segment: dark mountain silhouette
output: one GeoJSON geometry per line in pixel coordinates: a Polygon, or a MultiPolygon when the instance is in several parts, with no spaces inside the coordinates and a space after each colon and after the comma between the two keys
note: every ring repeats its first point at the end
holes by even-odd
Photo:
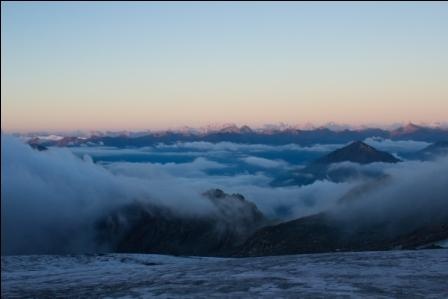
{"type": "Polygon", "coordinates": [[[325,212],[272,226],[261,228],[243,244],[240,248],[235,251],[235,256],[256,256],[279,255],[310,253],[318,253],[340,251],[363,251],[405,249],[418,249],[448,238],[448,222],[430,222],[417,228],[396,233],[388,231],[387,223],[360,227],[353,225],[341,224],[325,212]]]}
{"type": "Polygon", "coordinates": [[[400,161],[392,155],[386,152],[378,150],[371,146],[361,141],[356,141],[344,147],[336,150],[312,162],[304,168],[298,171],[281,176],[272,182],[272,186],[297,185],[303,185],[310,184],[318,180],[328,180],[338,182],[353,178],[362,176],[367,177],[377,177],[382,174],[372,170],[360,170],[348,165],[340,165],[337,167],[332,167],[335,163],[349,162],[361,164],[367,164],[376,162],[391,163],[396,163],[400,161]]]}
{"type": "Polygon", "coordinates": [[[362,164],[366,164],[376,162],[395,163],[401,161],[385,151],[380,151],[369,145],[361,141],[356,141],[342,148],[336,150],[313,162],[312,165],[328,165],[332,163],[347,162],[352,162],[362,164]]]}

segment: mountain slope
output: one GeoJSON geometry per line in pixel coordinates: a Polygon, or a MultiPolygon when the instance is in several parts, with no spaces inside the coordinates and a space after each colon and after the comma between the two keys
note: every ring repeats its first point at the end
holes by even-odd
{"type": "Polygon", "coordinates": [[[272,226],[268,226],[260,229],[255,233],[239,248],[235,252],[235,256],[262,256],[345,251],[367,251],[401,249],[415,249],[433,246],[438,242],[448,239],[448,221],[439,219],[433,221],[429,220],[416,227],[402,228],[396,231],[390,229],[399,222],[394,219],[384,222],[379,222],[366,225],[358,222],[342,221],[335,218],[329,213],[321,213],[272,226]]]}

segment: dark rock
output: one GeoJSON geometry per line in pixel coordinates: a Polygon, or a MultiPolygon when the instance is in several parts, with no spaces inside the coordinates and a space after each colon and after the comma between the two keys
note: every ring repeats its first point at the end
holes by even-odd
{"type": "Polygon", "coordinates": [[[97,224],[98,240],[99,244],[108,246],[111,251],[117,252],[152,253],[182,255],[218,256],[229,255],[236,247],[240,245],[257,229],[266,224],[266,220],[263,215],[254,204],[246,200],[240,195],[229,195],[218,189],[214,189],[204,193],[204,197],[210,200],[216,210],[204,215],[190,215],[179,213],[167,208],[158,207],[140,202],[135,202],[122,207],[103,217],[97,224]]]}

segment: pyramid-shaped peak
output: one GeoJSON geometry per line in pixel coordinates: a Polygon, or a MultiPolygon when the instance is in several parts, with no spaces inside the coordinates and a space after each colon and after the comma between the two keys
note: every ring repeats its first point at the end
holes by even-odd
{"type": "Polygon", "coordinates": [[[376,162],[380,162],[393,163],[401,161],[392,155],[386,152],[378,150],[371,146],[361,141],[356,141],[346,146],[336,150],[321,158],[315,161],[315,163],[320,164],[327,164],[345,162],[353,162],[362,164],[366,164],[376,162]]]}

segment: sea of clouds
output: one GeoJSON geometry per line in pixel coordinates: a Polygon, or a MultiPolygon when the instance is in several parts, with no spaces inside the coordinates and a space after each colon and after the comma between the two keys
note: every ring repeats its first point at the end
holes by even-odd
{"type": "MultiPolygon", "coordinates": [[[[196,142],[167,145],[163,144],[147,148],[122,149],[98,147],[52,148],[46,151],[37,151],[13,136],[2,135],[1,178],[2,218],[2,253],[7,254],[21,253],[86,252],[96,252],[94,224],[97,219],[120,205],[136,200],[147,201],[155,205],[167,207],[180,214],[199,215],[210,212],[213,207],[201,194],[212,188],[219,188],[228,193],[240,193],[255,204],[269,219],[286,220],[334,209],[340,205],[340,199],[352,189],[367,182],[357,180],[339,183],[322,180],[306,186],[271,187],[270,183],[276,175],[302,167],[309,161],[344,145],[317,145],[310,147],[301,147],[297,145],[278,146],[196,142]]],[[[394,213],[379,212],[385,210],[409,209],[417,213],[424,207],[432,207],[448,212],[448,158],[430,162],[408,161],[396,164],[375,163],[364,166],[355,164],[351,167],[368,167],[383,171],[391,180],[380,191],[370,193],[355,209],[389,216],[394,213]]],[[[367,142],[382,150],[389,150],[397,154],[420,150],[429,144],[420,142],[372,139],[367,142]]]]}

